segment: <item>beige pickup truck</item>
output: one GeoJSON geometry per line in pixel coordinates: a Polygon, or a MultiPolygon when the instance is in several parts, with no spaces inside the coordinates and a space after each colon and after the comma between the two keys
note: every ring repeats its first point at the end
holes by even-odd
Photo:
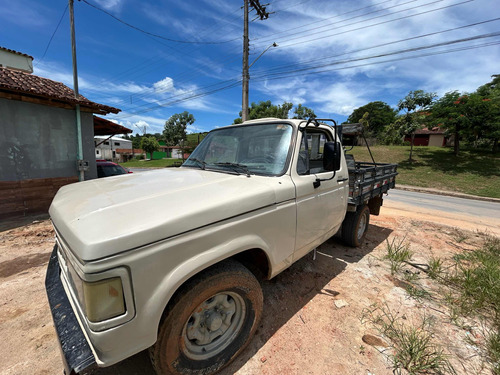
{"type": "Polygon", "coordinates": [[[110,366],[148,348],[157,374],[212,374],[221,369],[239,354],[251,338],[263,313],[263,298],[259,280],[272,278],[338,232],[343,240],[354,247],[361,244],[368,226],[370,213],[378,214],[384,193],[395,184],[396,166],[391,164],[357,163],[342,149],[340,125],[326,125],[326,120],[285,120],[272,118],[252,121],[211,131],[181,167],[145,172],[77,183],[61,188],[51,204],[50,214],[56,233],[56,242],[47,272],[46,287],[55,326],[60,341],[67,374],[80,372],[92,366],[110,366]]]}

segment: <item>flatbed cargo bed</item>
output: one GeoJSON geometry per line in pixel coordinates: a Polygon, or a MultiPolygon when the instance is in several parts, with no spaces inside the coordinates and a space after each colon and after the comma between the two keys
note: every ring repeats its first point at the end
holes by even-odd
{"type": "Polygon", "coordinates": [[[352,155],[346,154],[349,173],[349,197],[348,204],[352,206],[358,206],[368,202],[372,198],[377,197],[386,192],[390,189],[395,187],[395,177],[397,174],[397,164],[383,163],[355,162],[352,155]]]}

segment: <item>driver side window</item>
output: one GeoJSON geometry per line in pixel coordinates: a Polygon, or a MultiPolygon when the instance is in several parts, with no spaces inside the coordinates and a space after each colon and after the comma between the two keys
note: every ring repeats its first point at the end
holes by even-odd
{"type": "Polygon", "coordinates": [[[298,158],[297,173],[300,175],[304,175],[321,173],[326,171],[323,166],[323,154],[324,144],[329,141],[328,135],[324,132],[316,130],[314,131],[307,131],[307,151],[306,148],[306,137],[304,132],[303,134],[298,158]]]}

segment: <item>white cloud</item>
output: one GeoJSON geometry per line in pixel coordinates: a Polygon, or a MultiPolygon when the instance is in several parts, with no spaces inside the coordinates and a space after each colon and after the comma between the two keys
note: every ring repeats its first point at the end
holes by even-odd
{"type": "Polygon", "coordinates": [[[123,2],[123,0],[95,0],[100,6],[108,10],[120,10],[122,6],[123,2]]]}
{"type": "Polygon", "coordinates": [[[169,77],[165,77],[165,78],[161,80],[154,83],[153,87],[156,93],[172,92],[175,90],[174,87],[173,79],[169,77]]]}
{"type": "Polygon", "coordinates": [[[149,128],[150,126],[147,122],[143,120],[140,120],[133,124],[133,125],[137,127],[144,128],[149,128]]]}

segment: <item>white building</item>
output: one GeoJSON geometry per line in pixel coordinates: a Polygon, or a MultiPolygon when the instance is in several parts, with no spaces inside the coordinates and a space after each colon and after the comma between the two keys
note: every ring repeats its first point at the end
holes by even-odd
{"type": "Polygon", "coordinates": [[[95,147],[95,151],[96,159],[105,159],[105,160],[122,162],[126,159],[125,155],[129,155],[133,154],[132,141],[119,137],[115,136],[111,137],[101,136],[94,136],[95,147]]]}

